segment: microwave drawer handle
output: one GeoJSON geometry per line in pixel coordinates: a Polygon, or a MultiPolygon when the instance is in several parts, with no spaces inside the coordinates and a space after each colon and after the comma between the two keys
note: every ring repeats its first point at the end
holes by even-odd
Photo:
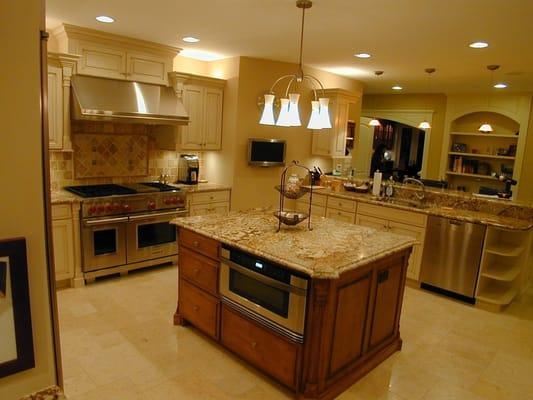
{"type": "Polygon", "coordinates": [[[183,210],[185,211],[174,211],[168,212],[154,213],[138,215],[133,215],[128,218],[132,221],[139,220],[141,220],[150,219],[158,217],[168,216],[172,216],[173,215],[177,217],[181,215],[186,215],[187,211],[183,210]]]}
{"type": "Polygon", "coordinates": [[[269,277],[252,271],[237,264],[230,260],[223,258],[222,263],[227,265],[229,268],[239,272],[253,279],[263,283],[269,286],[300,296],[306,296],[307,291],[303,289],[286,284],[269,277]]]}
{"type": "Polygon", "coordinates": [[[126,222],[128,221],[128,217],[121,217],[117,218],[108,218],[93,220],[87,220],[83,223],[87,226],[91,226],[109,224],[113,223],[126,222]]]}

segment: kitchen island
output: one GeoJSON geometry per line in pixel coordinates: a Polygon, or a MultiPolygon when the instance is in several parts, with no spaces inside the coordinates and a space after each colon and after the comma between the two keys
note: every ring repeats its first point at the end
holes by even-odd
{"type": "Polygon", "coordinates": [[[333,399],[401,347],[399,324],[409,255],[415,242],[412,238],[322,218],[313,218],[311,231],[303,224],[276,232],[278,222],[271,211],[256,210],[217,216],[202,216],[177,219],[173,221],[179,228],[179,278],[178,305],[174,320],[176,324],[191,324],[231,351],[289,388],[301,399],[333,399]]]}

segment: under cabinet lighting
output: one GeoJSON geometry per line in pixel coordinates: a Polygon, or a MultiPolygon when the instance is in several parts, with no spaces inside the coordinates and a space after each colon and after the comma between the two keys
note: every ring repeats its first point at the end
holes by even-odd
{"type": "Polygon", "coordinates": [[[400,91],[398,90],[403,90],[403,87],[399,86],[400,85],[396,85],[392,87],[392,90],[396,90],[400,91]]]}
{"type": "Polygon", "coordinates": [[[507,88],[507,84],[503,83],[498,83],[494,85],[494,88],[501,89],[507,88]]]}
{"type": "Polygon", "coordinates": [[[355,54],[355,57],[363,59],[366,59],[371,58],[371,55],[367,53],[357,53],[359,54],[355,54]]]}
{"type": "Polygon", "coordinates": [[[104,15],[100,15],[102,16],[98,16],[95,18],[98,22],[107,23],[111,23],[115,22],[115,19],[112,17],[104,15]]]}

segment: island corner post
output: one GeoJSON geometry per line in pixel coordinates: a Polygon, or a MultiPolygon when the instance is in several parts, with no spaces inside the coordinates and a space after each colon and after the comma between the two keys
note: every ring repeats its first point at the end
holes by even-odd
{"type": "MultiPolygon", "coordinates": [[[[298,399],[333,399],[402,347],[399,326],[408,263],[413,242],[374,258],[356,268],[345,270],[336,277],[310,277],[305,310],[305,336],[301,342],[293,341],[247,313],[242,312],[224,300],[219,290],[222,242],[215,239],[211,233],[203,234],[200,229],[191,230],[180,218],[179,231],[180,256],[178,264],[179,272],[178,304],[174,319],[175,324],[186,325],[190,324],[244,360],[290,389],[298,399]]],[[[263,253],[261,259],[267,259],[263,253]]]]}

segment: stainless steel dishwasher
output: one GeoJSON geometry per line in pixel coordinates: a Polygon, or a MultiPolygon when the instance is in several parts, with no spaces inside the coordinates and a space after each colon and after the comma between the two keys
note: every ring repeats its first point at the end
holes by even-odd
{"type": "Polygon", "coordinates": [[[473,303],[483,245],[485,236],[486,226],[479,224],[469,223],[442,217],[429,216],[428,221],[421,268],[421,287],[465,300],[473,303]]]}

